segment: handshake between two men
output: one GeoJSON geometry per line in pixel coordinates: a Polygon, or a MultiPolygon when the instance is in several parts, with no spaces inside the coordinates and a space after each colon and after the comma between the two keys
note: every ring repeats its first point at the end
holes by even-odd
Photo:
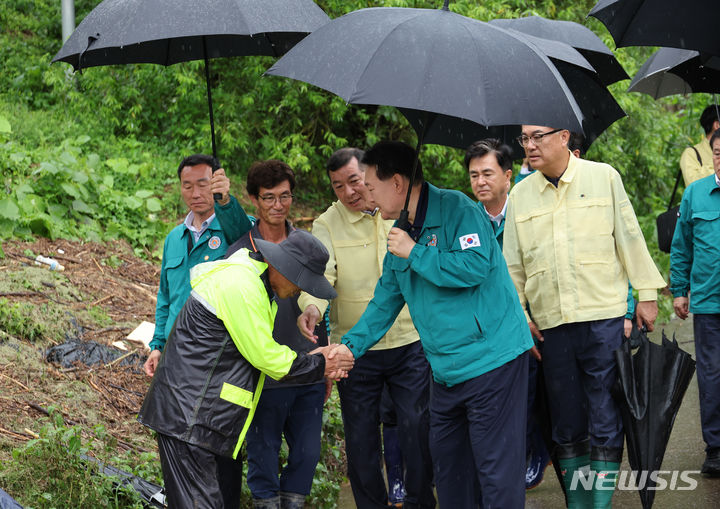
{"type": "Polygon", "coordinates": [[[325,377],[332,379],[336,381],[347,377],[354,364],[354,357],[348,348],[344,345],[333,344],[327,346],[314,349],[308,354],[322,354],[325,359],[325,377]]]}

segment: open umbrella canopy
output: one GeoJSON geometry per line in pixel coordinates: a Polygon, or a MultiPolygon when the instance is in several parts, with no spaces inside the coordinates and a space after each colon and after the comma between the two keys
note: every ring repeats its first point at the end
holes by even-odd
{"type": "Polygon", "coordinates": [[[165,65],[206,58],[254,55],[281,55],[309,33],[329,21],[329,17],[311,0],[214,0],[210,2],[199,2],[195,0],[104,0],[86,16],[53,59],[70,63],[76,69],[102,65],[137,63],[152,63],[165,65]]]}
{"type": "Polygon", "coordinates": [[[702,58],[698,51],[673,48],[661,48],[647,60],[633,78],[628,91],[646,93],[656,99],[675,94],[700,93],[720,93],[720,57],[702,58]]]}
{"type": "Polygon", "coordinates": [[[553,20],[537,16],[532,16],[523,18],[507,19],[495,19],[488,22],[505,29],[513,29],[522,33],[545,39],[558,41],[568,44],[580,52],[594,68],[600,77],[601,82],[606,86],[629,77],[613,53],[593,31],[578,23],[561,20],[553,20]]]}
{"type": "Polygon", "coordinates": [[[309,33],[329,21],[329,17],[311,0],[104,0],[86,16],[53,59],[69,63],[77,70],[95,66],[119,64],[150,63],[165,65],[194,60],[204,59],[213,157],[218,165],[209,66],[209,58],[257,55],[280,56],[309,33]]]}
{"type": "Polygon", "coordinates": [[[716,0],[600,0],[588,14],[597,18],[608,28],[618,47],[635,46],[657,46],[690,49],[714,55],[720,56],[720,31],[718,31],[718,20],[720,16],[720,2],[716,0]]]}
{"type": "Polygon", "coordinates": [[[351,12],[321,27],[300,42],[275,64],[267,73],[301,80],[332,92],[355,104],[386,105],[429,113],[424,127],[429,127],[436,115],[454,117],[485,126],[520,124],[552,125],[582,132],[583,114],[557,69],[537,47],[503,29],[450,12],[446,7],[437,10],[401,8],[370,8],[351,12]],[[363,34],[355,38],[347,34],[363,34]]]}
{"type": "Polygon", "coordinates": [[[674,421],[695,370],[695,363],[690,354],[680,349],[675,338],[670,342],[663,332],[661,345],[650,342],[643,334],[638,350],[632,355],[630,342],[626,341],[615,351],[618,373],[614,394],[621,414],[626,437],[628,460],[633,471],[638,473],[638,489],[643,508],[648,509],[653,505],[656,483],[648,474],[660,470],[674,421]]]}

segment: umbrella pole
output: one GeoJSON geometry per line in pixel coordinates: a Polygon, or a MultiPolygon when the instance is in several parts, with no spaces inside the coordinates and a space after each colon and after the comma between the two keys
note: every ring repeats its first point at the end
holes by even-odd
{"type": "Polygon", "coordinates": [[[424,141],[424,137],[428,127],[428,125],[434,118],[434,113],[432,116],[425,111],[423,126],[418,138],[415,154],[415,158],[413,163],[413,167],[409,183],[409,187],[406,196],[404,207],[401,211],[396,226],[408,232],[410,228],[408,207],[411,194],[414,184],[419,158],[419,152],[424,141]]]}
{"type": "MultiPolygon", "coordinates": [[[[213,173],[220,167],[220,164],[217,155],[217,150],[215,136],[214,121],[214,117],[212,101],[211,87],[208,55],[207,48],[206,37],[203,35],[203,48],[205,72],[207,92],[208,103],[211,132],[211,138],[213,161],[213,165],[212,169],[213,173]]],[[[219,193],[214,193],[213,197],[216,202],[220,200],[223,196],[219,193]]]]}

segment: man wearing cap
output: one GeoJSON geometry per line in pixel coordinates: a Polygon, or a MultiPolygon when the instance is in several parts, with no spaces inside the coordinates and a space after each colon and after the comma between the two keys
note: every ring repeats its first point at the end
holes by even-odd
{"type": "MultiPolygon", "coordinates": [[[[402,503],[407,508],[434,507],[436,502],[432,490],[432,469],[428,441],[429,416],[428,411],[430,376],[429,367],[408,311],[406,306],[399,313],[393,325],[382,338],[355,366],[352,373],[338,384],[345,434],[348,476],[358,509],[378,509],[398,502],[397,492],[398,478],[392,479],[392,472],[398,469],[397,461],[388,468],[388,493],[382,471],[382,455],[384,446],[386,461],[394,444],[385,424],[382,443],[379,429],[383,406],[395,407],[404,467],[404,479],[400,468],[399,482],[404,480],[406,494],[402,503]],[[383,392],[389,393],[391,401],[384,401],[383,392]]],[[[363,169],[360,163],[364,152],[356,148],[344,148],[335,152],[327,162],[326,169],[332,187],[338,199],[313,223],[312,233],[326,246],[330,255],[325,274],[339,295],[330,304],[331,338],[336,344],[358,320],[372,297],[387,249],[387,235],[393,223],[378,214],[365,186],[363,169]]],[[[305,336],[311,339],[315,325],[325,313],[328,303],[303,292],[298,301],[303,313],[298,320],[298,325],[305,336]]]]}
{"type": "Polygon", "coordinates": [[[577,158],[568,150],[569,130],[524,124],[519,140],[536,172],[511,191],[505,225],[503,253],[522,305],[532,313],[527,319],[534,336],[543,341],[543,364],[552,422],[552,438],[558,445],[559,462],[570,508],[610,506],[622,454],[623,438],[622,422],[610,391],[616,377],[614,351],[621,345],[627,308],[628,278],[638,291],[637,324],[652,330],[657,313],[656,294],[665,284],[648,252],[642,232],[617,171],[609,165],[577,158]],[[597,472],[591,491],[576,480],[587,471],[597,472]]]}
{"type": "MultiPolygon", "coordinates": [[[[333,380],[314,382],[277,382],[271,378],[266,380],[252,423],[248,429],[246,450],[248,463],[247,484],[252,494],[254,507],[262,509],[302,509],[311,490],[315,469],[320,458],[323,405],[333,380]],[[279,476],[279,457],[283,434],[288,447],[287,463],[279,476]]],[[[246,188],[256,211],[256,223],[252,229],[228,248],[226,258],[243,248],[255,251],[257,239],[278,243],[283,242],[294,228],[287,219],[293,199],[295,176],[290,166],[278,159],[254,162],[248,172],[246,188]]],[[[297,296],[277,299],[278,309],[274,323],[273,336],[277,343],[285,345],[298,353],[306,353],[316,348],[315,343],[302,336],[295,323],[300,313],[297,296]]],[[[327,332],[324,322],[318,328],[319,333],[324,335],[317,346],[327,346],[327,332]]]]}
{"type": "Polygon", "coordinates": [[[155,332],[149,346],[151,351],[144,366],[147,375],[152,377],[176,317],[190,294],[190,268],[201,262],[218,260],[223,257],[229,245],[238,239],[253,226],[235,197],[229,194],[230,183],[222,167],[213,172],[214,160],[210,155],[196,154],[184,158],[177,171],[182,197],[189,210],[184,222],[176,227],[169,233],[164,242],[160,278],[155,317],[155,332]],[[220,194],[220,201],[214,201],[214,193],[220,194]]]}
{"type": "Polygon", "coordinates": [[[196,265],[191,271],[192,292],[179,314],[169,337],[138,418],[140,422],[156,431],[168,505],[174,508],[238,508],[240,496],[238,480],[242,474],[242,463],[235,461],[257,405],[266,375],[278,380],[301,382],[321,381],[324,376],[341,377],[352,367],[352,360],[340,354],[328,360],[328,346],[306,354],[298,353],[274,341],[272,333],[278,298],[288,298],[304,290],[320,298],[334,298],[335,292],[323,275],[328,256],[324,246],[305,231],[292,231],[286,240],[278,244],[259,239],[255,241],[257,253],[242,248],[227,259],[196,265]]]}
{"type": "Polygon", "coordinates": [[[343,345],[332,353],[349,352],[358,360],[386,333],[406,303],[432,370],[433,382],[430,399],[430,447],[440,508],[468,508],[477,506],[479,485],[484,507],[523,508],[525,497],[525,440],[528,357],[532,342],[524,315],[501,253],[485,214],[465,195],[457,191],[439,189],[423,181],[421,163],[412,182],[415,149],[399,142],[379,142],[364,154],[365,182],[383,217],[389,219],[399,218],[409,190],[408,216],[409,232],[394,226],[388,234],[388,252],[384,259],[382,275],[376,285],[373,297],[357,324],[341,338],[343,345]]]}

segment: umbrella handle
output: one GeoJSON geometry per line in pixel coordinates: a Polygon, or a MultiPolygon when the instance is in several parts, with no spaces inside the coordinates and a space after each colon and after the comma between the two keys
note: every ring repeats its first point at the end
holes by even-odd
{"type": "MultiPolygon", "coordinates": [[[[213,159],[212,157],[213,162],[212,167],[212,173],[214,174],[221,166],[219,161],[215,154],[213,154],[213,159]]],[[[213,198],[215,202],[219,202],[222,198],[222,194],[220,193],[213,193],[213,198]]]]}
{"type": "Polygon", "coordinates": [[[436,115],[433,113],[425,112],[424,118],[424,122],[422,122],[422,130],[419,134],[416,149],[414,162],[404,206],[400,213],[400,214],[396,223],[396,227],[409,232],[410,228],[408,207],[413,185],[414,187],[416,173],[419,160],[419,153],[423,143],[425,134],[430,123],[435,119],[436,115]]]}

